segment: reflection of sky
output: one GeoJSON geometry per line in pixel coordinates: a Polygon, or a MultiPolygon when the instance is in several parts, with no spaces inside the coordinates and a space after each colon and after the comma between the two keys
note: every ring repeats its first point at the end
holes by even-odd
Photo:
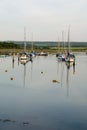
{"type": "Polygon", "coordinates": [[[12,66],[12,61],[10,57],[2,61],[2,64],[0,64],[0,69],[1,67],[0,74],[0,114],[1,118],[9,118],[21,121],[22,120],[29,120],[32,124],[32,128],[36,125],[41,130],[42,126],[44,130],[49,128],[52,129],[56,130],[59,128],[73,130],[71,129],[79,130],[83,129],[85,130],[87,127],[86,123],[87,119],[87,111],[86,113],[87,107],[87,94],[86,83],[87,85],[86,74],[87,76],[86,67],[87,63],[85,59],[87,57],[83,57],[79,56],[77,60],[76,58],[75,74],[73,74],[73,66],[71,66],[68,72],[69,94],[67,98],[67,67],[65,63],[60,63],[56,61],[56,57],[52,56],[44,58],[45,57],[36,57],[33,61],[33,63],[29,62],[26,64],[25,83],[25,87],[24,84],[24,66],[20,63],[18,67],[17,58],[15,58],[14,67],[13,69],[12,66]],[[55,79],[59,81],[59,83],[53,83],[52,80],[55,79]],[[14,79],[12,82],[10,79],[11,75],[12,77],[13,75],[14,79]],[[5,72],[5,69],[8,69],[8,72],[5,72]],[[41,74],[41,71],[43,71],[43,74],[41,74]]]}

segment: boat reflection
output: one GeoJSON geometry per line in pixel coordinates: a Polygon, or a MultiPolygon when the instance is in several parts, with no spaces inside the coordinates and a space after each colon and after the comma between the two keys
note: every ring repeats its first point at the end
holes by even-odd
{"type": "Polygon", "coordinates": [[[63,86],[63,82],[64,74],[64,64],[65,63],[61,62],[61,88],[63,86]]]}
{"type": "Polygon", "coordinates": [[[65,74],[67,74],[66,78],[66,82],[67,92],[67,98],[69,95],[69,86],[70,84],[69,85],[70,81],[69,83],[70,79],[69,80],[70,76],[69,78],[70,72],[70,70],[73,65],[73,74],[75,74],[75,62],[69,62],[65,65],[67,65],[67,73],[65,74]]]}
{"type": "Polygon", "coordinates": [[[68,62],[66,63],[67,69],[70,69],[73,65],[73,74],[75,74],[75,62],[68,62]]]}
{"type": "Polygon", "coordinates": [[[14,61],[12,59],[12,68],[14,68],[14,61]]]}
{"type": "MultiPolygon", "coordinates": [[[[26,74],[27,66],[26,65],[27,61],[26,63],[21,63],[24,65],[24,69],[23,80],[23,87],[26,87],[26,83],[27,79],[25,78],[27,78],[26,74]]],[[[31,73],[30,77],[31,82],[32,80],[32,75],[33,63],[34,62],[30,61],[31,65],[30,75],[31,73]]],[[[29,84],[30,86],[30,81],[29,84]]]]}
{"type": "Polygon", "coordinates": [[[73,64],[73,74],[75,74],[75,61],[73,64]]]}
{"type": "Polygon", "coordinates": [[[67,98],[69,95],[69,71],[70,67],[68,65],[67,70],[66,82],[67,92],[67,98]]]}
{"type": "Polygon", "coordinates": [[[14,54],[12,57],[12,68],[14,68],[14,54]]]}
{"type": "Polygon", "coordinates": [[[67,69],[71,69],[70,68],[73,64],[73,62],[66,62],[67,69]]]}
{"type": "Polygon", "coordinates": [[[26,75],[26,64],[24,64],[24,80],[23,87],[25,87],[25,83],[26,75]]]}
{"type": "Polygon", "coordinates": [[[24,65],[29,61],[25,59],[26,60],[22,59],[24,60],[20,60],[20,63],[24,65]]]}
{"type": "Polygon", "coordinates": [[[23,87],[25,87],[26,83],[25,85],[26,75],[26,62],[25,63],[24,61],[20,63],[23,64],[23,70],[22,68],[23,74],[23,80],[22,78],[23,83],[23,87]]]}

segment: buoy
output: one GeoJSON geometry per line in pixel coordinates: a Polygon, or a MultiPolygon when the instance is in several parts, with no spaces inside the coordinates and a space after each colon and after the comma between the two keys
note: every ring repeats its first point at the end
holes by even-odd
{"type": "Polygon", "coordinates": [[[13,77],[9,78],[12,80],[13,80],[13,77]]]}
{"type": "Polygon", "coordinates": [[[58,81],[56,80],[52,80],[53,83],[58,83],[58,81]]]}
{"type": "Polygon", "coordinates": [[[8,72],[8,70],[5,70],[5,72],[8,72]]]}

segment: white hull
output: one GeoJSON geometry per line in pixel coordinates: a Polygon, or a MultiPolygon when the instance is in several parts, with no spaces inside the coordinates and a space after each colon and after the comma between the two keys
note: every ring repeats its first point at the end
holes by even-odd
{"type": "Polygon", "coordinates": [[[24,53],[20,55],[19,58],[21,64],[26,64],[30,59],[29,55],[25,53],[24,53]]]}
{"type": "Polygon", "coordinates": [[[68,62],[75,62],[75,56],[73,54],[69,54],[66,58],[65,61],[68,62]]]}
{"type": "Polygon", "coordinates": [[[20,60],[28,60],[29,58],[30,57],[22,56],[21,55],[20,60]]]}
{"type": "Polygon", "coordinates": [[[21,60],[28,60],[29,59],[29,55],[26,53],[22,53],[22,55],[21,53],[19,57],[20,59],[21,60]]]}
{"type": "Polygon", "coordinates": [[[67,62],[74,62],[75,61],[74,58],[71,58],[69,57],[64,60],[67,62]]]}

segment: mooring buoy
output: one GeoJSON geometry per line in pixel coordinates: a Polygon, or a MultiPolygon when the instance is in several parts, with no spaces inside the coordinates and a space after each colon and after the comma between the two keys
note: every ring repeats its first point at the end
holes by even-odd
{"type": "Polygon", "coordinates": [[[8,70],[5,70],[5,72],[8,72],[8,70]]]}
{"type": "Polygon", "coordinates": [[[15,78],[12,77],[9,79],[13,80],[15,78]]]}
{"type": "Polygon", "coordinates": [[[58,81],[56,80],[52,80],[53,83],[58,83],[58,81]]]}

